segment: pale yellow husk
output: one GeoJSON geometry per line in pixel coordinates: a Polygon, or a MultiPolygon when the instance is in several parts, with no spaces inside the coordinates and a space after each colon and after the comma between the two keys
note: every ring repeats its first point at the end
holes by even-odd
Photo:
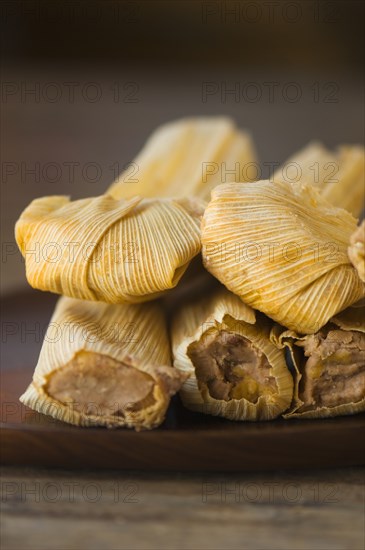
{"type": "MultiPolygon", "coordinates": [[[[294,370],[294,387],[293,400],[289,412],[283,415],[285,419],[294,419],[322,418],[346,415],[351,415],[365,411],[365,386],[363,391],[364,397],[356,402],[344,402],[343,404],[331,407],[323,406],[314,407],[309,410],[305,410],[304,404],[299,395],[300,385],[303,375],[301,366],[304,359],[304,354],[295,344],[299,342],[304,343],[308,336],[302,336],[277,324],[271,329],[270,340],[280,349],[288,348],[290,353],[294,370]]],[[[330,323],[335,326],[344,331],[352,331],[365,333],[365,302],[361,300],[340,313],[331,319],[330,323]]]]}
{"type": "Polygon", "coordinates": [[[172,329],[172,341],[174,361],[174,366],[183,373],[189,375],[182,387],[180,393],[183,402],[186,407],[194,411],[241,421],[269,420],[277,417],[289,407],[292,399],[293,391],[293,381],[285,362],[284,353],[271,343],[269,337],[271,325],[262,318],[256,319],[254,311],[233,294],[224,289],[220,289],[208,297],[192,304],[186,305],[175,317],[172,329]],[[188,347],[210,333],[222,330],[238,334],[246,338],[265,354],[271,366],[271,374],[275,379],[277,390],[273,395],[261,394],[256,403],[243,399],[232,399],[227,401],[213,398],[204,383],[198,382],[195,372],[195,368],[188,354],[188,347]]]}
{"type": "Polygon", "coordinates": [[[365,219],[359,226],[350,238],[350,244],[348,248],[348,255],[352,264],[355,266],[362,281],[365,281],[365,219]]]}
{"type": "MultiPolygon", "coordinates": [[[[63,297],[59,300],[47,331],[32,382],[20,399],[24,404],[33,409],[65,422],[81,426],[133,427],[137,429],[157,427],[163,420],[172,394],[178,390],[184,377],[171,366],[170,347],[164,315],[159,302],[134,305],[115,305],[84,301],[63,297]],[[72,400],[66,403],[56,400],[47,393],[47,385],[53,375],[65,366],[82,352],[101,355],[132,367],[149,375],[154,380],[153,393],[153,402],[138,410],[134,410],[132,402],[118,410],[118,414],[102,415],[97,406],[91,408],[91,413],[85,408],[76,411],[72,400]]],[[[103,391],[101,385],[99,391],[103,391]]]]}
{"type": "Polygon", "coordinates": [[[255,183],[227,184],[218,186],[212,193],[212,199],[204,213],[202,224],[203,257],[206,268],[222,283],[249,305],[261,311],[284,326],[303,334],[315,333],[334,315],[365,296],[365,286],[348,258],[347,249],[351,235],[356,228],[356,220],[347,211],[333,207],[321,197],[316,189],[309,185],[278,183],[274,184],[269,181],[260,181],[255,183]]]}
{"type": "Polygon", "coordinates": [[[193,258],[200,252],[200,221],[204,205],[199,199],[141,199],[137,197],[127,200],[116,200],[107,195],[70,202],[67,196],[53,196],[36,199],[25,209],[16,225],[16,240],[25,259],[27,280],[35,288],[86,300],[96,300],[112,303],[135,303],[154,299],[165,291],[176,286],[193,258]]]}
{"type": "Polygon", "coordinates": [[[364,207],[365,191],[365,151],[363,146],[357,145],[340,145],[335,152],[331,152],[318,142],[312,142],[288,159],[275,173],[273,178],[275,182],[298,182],[313,185],[319,189],[323,197],[329,201],[332,205],[346,209],[356,217],[360,215],[364,207]]]}
{"type": "Polygon", "coordinates": [[[209,201],[211,189],[218,184],[227,181],[245,181],[256,173],[257,163],[254,145],[249,135],[245,132],[238,130],[231,119],[224,117],[192,117],[171,122],[157,128],[149,138],[141,152],[111,186],[108,191],[114,198],[129,198],[138,195],[145,197],[178,197],[197,196],[209,201]]]}

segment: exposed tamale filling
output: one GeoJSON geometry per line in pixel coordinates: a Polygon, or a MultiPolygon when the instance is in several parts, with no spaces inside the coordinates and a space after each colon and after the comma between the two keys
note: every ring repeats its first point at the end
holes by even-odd
{"type": "Polygon", "coordinates": [[[198,342],[191,343],[187,351],[189,357],[194,365],[199,385],[204,384],[213,398],[223,400],[240,399],[244,398],[255,404],[261,395],[277,393],[277,387],[275,378],[271,376],[271,367],[266,356],[246,338],[236,333],[222,330],[204,334],[198,342]]]}
{"type": "Polygon", "coordinates": [[[365,397],[365,334],[357,331],[347,331],[336,329],[331,330],[327,328],[313,335],[309,336],[304,341],[297,344],[304,348],[304,355],[309,358],[302,363],[302,378],[299,385],[299,396],[304,404],[301,409],[308,410],[320,407],[333,407],[347,403],[356,403],[365,397]]]}
{"type": "Polygon", "coordinates": [[[108,356],[91,352],[81,351],[70,362],[50,375],[45,390],[52,398],[63,403],[71,406],[76,410],[85,414],[101,416],[123,416],[126,411],[138,411],[154,403],[153,390],[155,382],[151,376],[135,368],[117,361],[108,356]]]}

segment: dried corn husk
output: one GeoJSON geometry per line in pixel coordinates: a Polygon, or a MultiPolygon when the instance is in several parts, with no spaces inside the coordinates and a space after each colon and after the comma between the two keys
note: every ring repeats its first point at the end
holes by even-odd
{"type": "Polygon", "coordinates": [[[332,318],[326,327],[314,335],[301,336],[278,325],[274,326],[271,333],[271,341],[280,349],[286,347],[290,350],[294,371],[294,392],[293,401],[289,412],[284,415],[285,418],[321,418],[359,413],[365,411],[365,379],[364,375],[365,361],[365,315],[364,302],[360,301],[332,318]],[[361,342],[358,353],[362,358],[362,363],[357,373],[353,372],[356,355],[347,349],[348,344],[356,341],[361,342]],[[324,385],[322,390],[317,387],[315,400],[305,402],[305,397],[309,384],[317,383],[322,377],[324,385]],[[346,384],[349,380],[353,384],[358,395],[355,401],[351,401],[346,394],[346,384]],[[331,376],[331,370],[326,371],[333,363],[343,371],[343,380],[339,379],[338,373],[331,376]],[[326,390],[332,403],[324,401],[323,397],[326,390]],[[329,339],[328,350],[323,346],[322,339],[329,339]],[[340,344],[333,345],[336,339],[340,344]],[[354,382],[351,376],[357,376],[354,382]],[[308,360],[312,361],[311,365],[307,364],[308,360]],[[312,353],[308,352],[313,347],[312,353]]]}
{"type": "Polygon", "coordinates": [[[180,393],[184,405],[191,410],[235,420],[269,420],[275,418],[289,407],[293,393],[293,380],[286,366],[284,353],[271,343],[269,337],[271,325],[266,318],[256,319],[254,311],[233,294],[224,289],[220,289],[209,297],[185,306],[175,318],[172,330],[172,340],[174,360],[174,366],[189,377],[182,386],[180,393]],[[260,384],[257,364],[253,374],[246,372],[233,390],[233,397],[221,399],[213,396],[209,384],[200,377],[197,361],[193,357],[197,346],[210,342],[212,338],[220,338],[223,334],[236,339],[242,337],[252,345],[255,351],[270,367],[269,376],[273,385],[260,384]],[[249,389],[252,383],[258,387],[249,389]]]}
{"type": "Polygon", "coordinates": [[[361,332],[365,332],[365,300],[363,299],[337,314],[336,316],[331,319],[331,322],[335,324],[344,330],[355,330],[361,332]]]}
{"type": "Polygon", "coordinates": [[[84,301],[62,297],[58,303],[48,328],[32,382],[20,400],[28,407],[68,423],[82,426],[133,427],[137,429],[157,427],[163,420],[171,397],[179,388],[184,377],[171,366],[170,347],[163,313],[158,302],[134,305],[108,304],[84,301]]]}
{"type": "Polygon", "coordinates": [[[297,152],[283,163],[275,172],[273,178],[274,182],[299,183],[305,183],[322,189],[328,184],[328,180],[336,177],[338,173],[338,164],[336,161],[336,155],[328,150],[320,142],[310,142],[306,147],[297,152]]]}
{"type": "Polygon", "coordinates": [[[350,245],[348,248],[348,255],[352,263],[355,267],[362,281],[365,281],[365,221],[362,221],[361,225],[359,226],[350,238],[350,245]]]}
{"type": "Polygon", "coordinates": [[[325,199],[329,201],[332,205],[346,209],[357,218],[364,208],[365,190],[365,161],[364,146],[340,146],[336,152],[329,151],[321,143],[313,142],[287,160],[274,174],[274,182],[298,182],[312,185],[318,188],[325,199]]]}
{"type": "Polygon", "coordinates": [[[273,184],[267,180],[261,182],[238,184],[234,183],[218,186],[212,193],[212,199],[203,215],[202,228],[203,257],[206,268],[228,288],[249,305],[261,311],[281,324],[299,333],[307,334],[317,332],[333,315],[365,296],[365,286],[347,257],[347,248],[351,235],[356,228],[356,221],[347,211],[333,207],[318,194],[317,190],[308,185],[281,183],[273,184]]]}
{"type": "Polygon", "coordinates": [[[337,157],[339,168],[338,176],[334,178],[334,181],[328,183],[322,193],[325,199],[335,206],[344,208],[350,212],[356,217],[359,217],[364,208],[365,190],[365,151],[363,146],[343,146],[339,148],[337,157]]]}
{"type": "Polygon", "coordinates": [[[115,199],[128,198],[138,195],[145,197],[176,197],[197,196],[209,201],[210,190],[216,185],[226,181],[244,181],[249,178],[250,173],[249,166],[257,161],[253,143],[249,135],[237,129],[231,119],[223,117],[197,117],[182,119],[168,123],[158,128],[150,137],[142,150],[136,158],[111,186],[108,191],[115,199]]]}
{"type": "Polygon", "coordinates": [[[116,200],[109,196],[90,198],[70,202],[69,198],[64,196],[52,196],[34,200],[25,210],[16,224],[16,241],[26,261],[26,272],[28,281],[32,287],[80,299],[105,301],[109,303],[138,302],[154,299],[163,292],[176,286],[191,261],[200,251],[200,220],[203,209],[200,200],[145,199],[116,200]]]}

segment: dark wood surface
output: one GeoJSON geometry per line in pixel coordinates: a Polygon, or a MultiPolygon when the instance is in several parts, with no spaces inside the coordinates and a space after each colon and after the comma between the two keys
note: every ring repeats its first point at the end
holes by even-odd
{"type": "Polygon", "coordinates": [[[73,471],[36,468],[2,467],[2,549],[65,550],[254,550],[364,550],[364,471],[360,468],[250,473],[152,473],[109,471],[73,471]]]}
{"type": "Polygon", "coordinates": [[[70,426],[24,407],[18,399],[31,380],[42,340],[42,332],[47,326],[56,298],[40,292],[32,291],[7,297],[2,303],[3,342],[1,380],[1,425],[2,435],[1,458],[3,464],[80,468],[102,468],[177,471],[243,471],[288,469],[360,465],[365,463],[365,415],[321,420],[291,421],[279,420],[257,423],[247,423],[235,422],[190,412],[183,408],[178,397],[173,398],[165,423],[157,430],[137,432],[127,429],[81,428],[70,426]]]}
{"type": "Polygon", "coordinates": [[[364,471],[360,468],[317,470],[292,472],[213,474],[150,473],[110,471],[106,472],[85,471],[81,472],[32,468],[2,468],[2,485],[3,549],[72,550],[78,549],[99,550],[348,550],[364,550],[364,471]]]}

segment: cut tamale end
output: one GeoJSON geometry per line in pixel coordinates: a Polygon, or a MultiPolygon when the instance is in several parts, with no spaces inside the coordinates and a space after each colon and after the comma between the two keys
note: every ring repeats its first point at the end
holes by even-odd
{"type": "Polygon", "coordinates": [[[328,324],[315,334],[301,337],[292,332],[276,326],[271,333],[272,340],[280,347],[286,346],[290,349],[295,369],[295,376],[294,399],[289,412],[284,415],[285,418],[321,418],[359,413],[365,410],[365,336],[364,309],[360,303],[359,307],[351,307],[332,318],[328,324]]]}
{"type": "Polygon", "coordinates": [[[256,154],[252,140],[247,133],[237,130],[232,120],[226,117],[196,117],[173,121],[158,128],[150,137],[137,157],[108,189],[108,193],[115,198],[131,198],[137,194],[144,197],[175,197],[198,196],[208,201],[212,187],[223,181],[241,180],[245,176],[248,165],[256,162],[256,154]]]}
{"type": "Polygon", "coordinates": [[[350,237],[350,244],[348,248],[348,255],[352,264],[353,264],[357,271],[361,280],[365,282],[365,219],[362,222],[356,230],[350,237]]]}
{"type": "Polygon", "coordinates": [[[67,197],[46,197],[33,201],[22,214],[16,225],[16,240],[25,260],[27,278],[32,287],[80,299],[103,301],[110,303],[136,303],[151,300],[177,285],[191,261],[200,252],[200,221],[205,205],[198,199],[141,199],[136,197],[127,201],[113,199],[107,195],[70,202],[67,197]]]}
{"type": "Polygon", "coordinates": [[[365,286],[348,257],[347,250],[350,238],[356,227],[356,220],[346,211],[332,206],[322,198],[316,189],[308,185],[260,181],[254,183],[226,184],[216,187],[212,193],[212,198],[205,211],[202,222],[202,250],[205,267],[224,285],[252,307],[264,313],[282,325],[301,334],[315,333],[334,315],[365,296],[365,286]]]}
{"type": "Polygon", "coordinates": [[[320,143],[312,142],[289,158],[274,174],[273,182],[295,183],[299,182],[317,187],[324,198],[334,206],[343,208],[352,213],[355,217],[359,217],[364,207],[365,191],[365,151],[363,146],[357,145],[341,145],[337,151],[332,152],[328,150],[320,143]]]}
{"type": "Polygon", "coordinates": [[[33,409],[65,422],[81,426],[132,427],[137,430],[154,428],[162,423],[171,397],[179,388],[186,377],[171,366],[170,347],[163,312],[160,303],[132,305],[113,305],[61,297],[58,303],[48,329],[34,374],[32,383],[20,398],[21,402],[33,409]]]}
{"type": "Polygon", "coordinates": [[[219,289],[215,293],[199,302],[187,305],[178,313],[173,323],[172,334],[174,365],[177,369],[190,376],[183,385],[180,392],[183,404],[189,409],[203,413],[241,421],[269,420],[277,417],[291,405],[293,391],[293,381],[285,362],[284,353],[271,343],[269,338],[270,324],[262,315],[257,320],[254,311],[225,289],[219,289]]]}

